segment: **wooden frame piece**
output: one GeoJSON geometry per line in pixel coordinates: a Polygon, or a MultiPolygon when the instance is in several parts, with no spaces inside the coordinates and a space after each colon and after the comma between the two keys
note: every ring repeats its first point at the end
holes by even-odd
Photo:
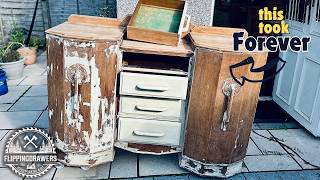
{"type": "Polygon", "coordinates": [[[160,44],[167,45],[176,46],[180,43],[183,32],[188,31],[188,28],[190,24],[190,17],[186,15],[187,5],[188,4],[184,1],[174,0],[169,0],[164,2],[159,0],[140,0],[137,5],[132,17],[128,25],[127,30],[127,38],[129,39],[160,44]],[[169,9],[180,10],[182,11],[182,17],[180,23],[179,28],[177,33],[161,31],[144,28],[137,27],[133,25],[137,18],[137,16],[139,12],[142,5],[153,6],[165,9],[169,9]],[[188,19],[186,25],[185,24],[186,19],[188,19]]]}
{"type": "Polygon", "coordinates": [[[124,27],[127,26],[131,17],[130,15],[129,15],[122,19],[110,18],[103,17],[89,16],[72,14],[72,15],[69,16],[68,21],[69,23],[76,24],[86,24],[90,25],[109,26],[120,26],[124,27]]]}

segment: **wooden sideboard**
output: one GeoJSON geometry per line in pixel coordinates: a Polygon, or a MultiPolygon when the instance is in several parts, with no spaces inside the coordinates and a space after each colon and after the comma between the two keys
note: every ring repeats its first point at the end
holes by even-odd
{"type": "MultiPolygon", "coordinates": [[[[118,20],[83,16],[70,16],[69,21],[47,31],[48,58],[49,114],[49,131],[55,142],[60,155],[59,160],[68,165],[90,167],[103,163],[113,161],[114,151],[114,146],[136,153],[162,155],[160,154],[181,153],[179,166],[200,175],[207,176],[228,177],[241,172],[242,160],[245,155],[259,94],[260,84],[256,83],[247,83],[243,86],[238,85],[231,77],[229,67],[249,57],[253,57],[256,62],[255,66],[259,67],[265,64],[267,54],[263,52],[232,51],[232,33],[245,30],[239,29],[208,27],[195,27],[179,46],[170,46],[127,40],[123,40],[126,23],[118,20]]],[[[236,71],[235,76],[245,75],[250,78],[262,78],[263,73],[250,74],[250,67],[247,66],[236,71]]]]}

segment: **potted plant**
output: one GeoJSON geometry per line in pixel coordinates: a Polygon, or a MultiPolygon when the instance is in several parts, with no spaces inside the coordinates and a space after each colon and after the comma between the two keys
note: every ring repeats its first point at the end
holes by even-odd
{"type": "Polygon", "coordinates": [[[23,44],[16,42],[11,42],[6,44],[0,45],[0,65],[2,69],[6,72],[6,77],[9,79],[18,79],[22,77],[23,73],[24,63],[24,59],[20,57],[19,53],[15,50],[14,50],[13,46],[22,46],[23,48],[23,44]]]}
{"type": "Polygon", "coordinates": [[[24,64],[29,65],[36,63],[37,57],[37,50],[38,48],[41,44],[41,39],[37,37],[32,37],[30,40],[28,47],[22,47],[17,50],[20,55],[20,56],[24,58],[24,64]]]}
{"type": "MultiPolygon", "coordinates": [[[[24,62],[26,65],[30,65],[35,63],[37,59],[37,50],[41,44],[42,43],[40,38],[38,37],[31,37],[29,44],[24,46],[20,47],[17,51],[24,60],[24,62]]],[[[17,42],[23,44],[24,44],[27,31],[27,29],[14,27],[10,32],[10,41],[13,42],[17,42]]]]}
{"type": "Polygon", "coordinates": [[[0,68],[0,96],[4,95],[8,93],[8,88],[6,78],[6,74],[4,70],[0,68]]]}

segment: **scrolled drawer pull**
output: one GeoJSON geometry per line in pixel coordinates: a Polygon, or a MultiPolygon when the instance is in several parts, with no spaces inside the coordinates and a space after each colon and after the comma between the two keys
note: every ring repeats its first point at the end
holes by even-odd
{"type": "Polygon", "coordinates": [[[144,111],[155,112],[163,112],[167,110],[167,108],[160,108],[148,107],[137,105],[136,104],[135,109],[136,109],[140,111],[144,111]]]}
{"type": "Polygon", "coordinates": [[[152,91],[163,92],[168,91],[168,87],[162,86],[152,86],[148,85],[139,84],[135,86],[137,87],[136,88],[139,90],[146,91],[152,91]]]}
{"type": "Polygon", "coordinates": [[[157,138],[162,137],[165,135],[163,132],[146,132],[135,130],[133,131],[133,135],[139,136],[152,137],[159,137],[157,138]]]}

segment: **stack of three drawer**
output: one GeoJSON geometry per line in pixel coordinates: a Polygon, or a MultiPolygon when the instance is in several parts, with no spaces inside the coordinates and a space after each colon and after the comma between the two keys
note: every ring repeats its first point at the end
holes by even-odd
{"type": "Polygon", "coordinates": [[[120,89],[120,105],[119,114],[118,137],[118,141],[123,142],[145,144],[172,146],[179,147],[180,145],[182,131],[185,119],[185,102],[187,91],[188,81],[188,77],[149,74],[139,73],[121,72],[120,89]]]}

